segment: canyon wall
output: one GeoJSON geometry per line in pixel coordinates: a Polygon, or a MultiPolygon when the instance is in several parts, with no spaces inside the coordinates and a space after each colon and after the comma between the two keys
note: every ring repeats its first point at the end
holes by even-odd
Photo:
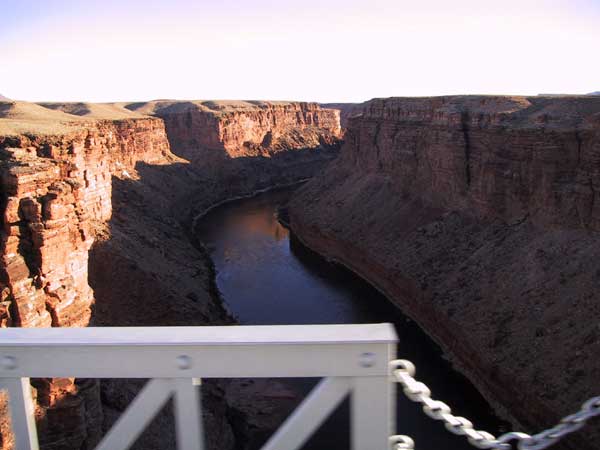
{"type": "Polygon", "coordinates": [[[318,104],[298,102],[231,101],[176,102],[166,101],[128,104],[124,106],[134,111],[157,116],[164,120],[172,150],[178,155],[192,161],[211,161],[226,158],[269,157],[281,152],[306,149],[316,150],[324,146],[336,145],[340,135],[340,115],[338,110],[321,108],[318,104]]]}
{"type": "Polygon", "coordinates": [[[361,103],[324,103],[319,106],[328,109],[334,109],[339,111],[340,117],[340,125],[343,131],[347,128],[349,119],[352,115],[360,114],[362,105],[361,103]]]}
{"type": "MultiPolygon", "coordinates": [[[[5,326],[123,326],[196,325],[233,323],[220,301],[210,260],[191,232],[192,218],[218,202],[276,185],[294,182],[312,175],[335,155],[339,133],[338,112],[317,112],[318,107],[289,104],[283,113],[251,104],[253,120],[270,123],[259,133],[270,133],[272,143],[257,146],[242,144],[236,151],[233,140],[225,139],[215,146],[232,154],[225,158],[211,159],[202,147],[177,152],[190,158],[181,158],[170,152],[169,140],[176,143],[181,136],[164,122],[178,123],[179,115],[151,118],[116,104],[54,103],[38,105],[20,102],[0,102],[0,170],[2,223],[0,281],[0,325],[5,326]],[[284,136],[295,136],[295,145],[283,148],[284,136]]],[[[141,387],[140,381],[102,380],[100,388],[97,380],[48,379],[32,380],[38,405],[36,411],[43,449],[91,449],[104,431],[115,421],[141,387]]],[[[259,425],[265,421],[258,407],[236,406],[265,404],[253,386],[208,381],[203,387],[208,447],[222,449],[241,448],[245,425],[240,417],[259,425]]],[[[136,449],[174,448],[174,426],[169,412],[160,415],[136,443],[136,449]]],[[[6,414],[6,398],[1,399],[0,448],[7,450],[14,446],[6,414]]],[[[218,140],[238,132],[223,132],[215,137],[204,127],[198,133],[193,126],[184,133],[218,140]]],[[[238,128],[257,126],[240,112],[238,128]]],[[[219,127],[226,127],[219,116],[211,113],[219,127]]]]}
{"type": "MultiPolygon", "coordinates": [[[[0,253],[3,257],[0,272],[0,289],[2,293],[2,326],[35,327],[81,327],[90,324],[94,295],[88,283],[88,253],[97,235],[106,231],[106,222],[111,216],[112,175],[128,177],[140,159],[152,163],[164,162],[170,152],[161,120],[149,118],[130,121],[92,123],[63,135],[51,136],[18,135],[0,137],[0,172],[2,223],[0,234],[0,253]]],[[[97,380],[37,379],[32,382],[36,390],[38,407],[36,412],[43,447],[51,449],[91,448],[101,435],[102,413],[97,380]]],[[[3,439],[7,439],[9,433],[2,433],[3,439]]]]}
{"type": "MultiPolygon", "coordinates": [[[[290,203],[291,230],[309,247],[365,277],[423,326],[505,417],[527,432],[537,432],[578,409],[583,401],[597,394],[600,342],[597,260],[600,256],[600,99],[589,97],[545,98],[460,96],[456,97],[375,99],[362,105],[362,113],[349,119],[344,145],[335,164],[301,188],[290,203]]],[[[592,426],[567,440],[562,448],[593,449],[600,435],[592,426]]]]}
{"type": "Polygon", "coordinates": [[[338,110],[320,108],[319,104],[298,102],[239,101],[181,101],[157,100],[143,103],[124,103],[119,105],[128,111],[160,117],[164,121],[172,152],[190,163],[182,172],[182,177],[195,180],[188,184],[188,190],[172,189],[170,195],[174,192],[183,192],[178,201],[171,202],[174,206],[173,214],[179,217],[198,214],[220,201],[246,195],[276,186],[294,183],[311,177],[337,156],[341,142],[341,132],[338,110]]]}

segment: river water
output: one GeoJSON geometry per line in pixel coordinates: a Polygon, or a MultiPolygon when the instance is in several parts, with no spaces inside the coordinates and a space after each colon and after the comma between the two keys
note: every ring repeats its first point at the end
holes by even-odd
{"type": "MultiPolygon", "coordinates": [[[[389,322],[394,324],[399,337],[398,356],[413,361],[417,367],[417,376],[431,388],[434,397],[451,405],[454,413],[468,417],[477,427],[495,433],[505,430],[505,425],[495,417],[490,407],[468,380],[453,370],[439,348],[415,323],[405,316],[378,291],[358,277],[343,268],[329,263],[290,237],[289,231],[278,222],[276,215],[279,206],[285,205],[293,191],[292,187],[261,194],[253,198],[240,200],[225,204],[211,211],[197,224],[196,233],[208,248],[217,270],[217,284],[229,309],[242,324],[316,324],[389,322]]],[[[417,450],[472,450],[464,437],[450,435],[442,425],[425,416],[417,405],[405,399],[399,390],[398,396],[397,433],[410,435],[415,439],[417,450]]],[[[349,448],[349,423],[347,402],[321,428],[303,448],[307,450],[344,450],[349,448]]],[[[301,395],[307,392],[316,380],[288,380],[287,385],[301,395]]]]}

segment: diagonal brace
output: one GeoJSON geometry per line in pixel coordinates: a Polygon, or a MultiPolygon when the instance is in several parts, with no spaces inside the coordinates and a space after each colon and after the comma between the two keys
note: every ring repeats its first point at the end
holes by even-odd
{"type": "Polygon", "coordinates": [[[352,378],[346,377],[329,377],[319,382],[319,383],[264,446],[261,450],[298,450],[348,394],[352,387],[352,378]]]}
{"type": "Polygon", "coordinates": [[[96,448],[96,450],[126,450],[131,446],[146,427],[173,394],[173,384],[171,379],[151,379],[144,387],[135,398],[131,404],[123,413],[96,448]]]}

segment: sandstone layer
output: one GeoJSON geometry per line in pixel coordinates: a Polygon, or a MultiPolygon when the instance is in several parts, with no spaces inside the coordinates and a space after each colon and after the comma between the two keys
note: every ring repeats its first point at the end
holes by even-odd
{"type": "MultiPolygon", "coordinates": [[[[189,232],[192,218],[218,202],[278,184],[293,182],[310,176],[335,155],[340,124],[332,123],[319,128],[318,121],[337,120],[337,113],[301,104],[288,104],[281,115],[267,107],[252,105],[253,119],[271,123],[262,131],[273,136],[271,144],[245,145],[236,150],[230,141],[222,142],[232,156],[207,165],[203,147],[176,150],[188,160],[171,153],[169,142],[177,142],[179,135],[168,136],[165,120],[129,110],[120,104],[56,103],[39,105],[20,102],[0,102],[0,167],[2,226],[0,245],[1,325],[26,327],[108,325],[197,325],[233,322],[222,306],[215,286],[213,269],[201,246],[189,232]],[[284,147],[282,135],[294,137],[296,146],[284,147]],[[292,124],[308,121],[307,127],[292,124]]],[[[106,427],[111,425],[141,387],[138,381],[116,382],[103,379],[100,390],[96,380],[50,379],[33,381],[43,449],[91,449],[106,427]]],[[[243,448],[239,430],[248,427],[240,423],[238,405],[262,403],[254,389],[215,381],[204,386],[209,449],[243,448]]],[[[174,449],[173,426],[170,414],[162,414],[136,444],[137,449],[174,449]]],[[[6,418],[6,405],[2,402],[3,419],[0,423],[1,449],[13,448],[6,418]]],[[[243,416],[254,424],[262,411],[243,406],[243,416]]],[[[241,129],[249,119],[239,115],[241,129]]]]}
{"type": "MultiPolygon", "coordinates": [[[[292,199],[290,209],[291,229],[307,246],[363,275],[425,328],[504,416],[512,420],[516,427],[532,433],[555,424],[561,417],[577,410],[583,401],[597,394],[600,371],[600,315],[598,259],[600,255],[600,99],[591,97],[545,98],[461,96],[457,97],[375,99],[363,105],[361,114],[350,118],[340,158],[323,173],[306,184],[292,199]]],[[[593,449],[600,438],[596,422],[566,441],[563,448],[593,449]]]]}

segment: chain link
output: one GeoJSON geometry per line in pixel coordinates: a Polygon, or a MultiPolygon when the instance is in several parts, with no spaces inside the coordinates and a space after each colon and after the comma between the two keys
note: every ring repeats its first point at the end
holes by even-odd
{"type": "Polygon", "coordinates": [[[413,439],[408,436],[401,435],[390,436],[389,440],[393,450],[414,450],[414,443],[413,439]]]}
{"type": "MultiPolygon", "coordinates": [[[[446,429],[456,435],[466,436],[470,444],[479,449],[508,450],[512,449],[511,441],[516,441],[518,450],[543,450],[558,442],[562,437],[579,429],[592,417],[600,415],[600,396],[592,398],[583,404],[582,408],[576,413],[565,417],[554,427],[532,436],[525,433],[517,432],[505,433],[497,438],[493,435],[485,431],[475,429],[472,423],[466,418],[453,415],[449,406],[443,402],[431,398],[431,391],[424,383],[417,381],[414,377],[416,370],[414,364],[406,360],[395,360],[390,362],[395,380],[401,385],[406,396],[414,402],[422,404],[424,413],[435,420],[444,422],[446,429]]],[[[390,444],[393,450],[414,450],[414,442],[409,436],[397,435],[390,438],[390,444]]]]}

